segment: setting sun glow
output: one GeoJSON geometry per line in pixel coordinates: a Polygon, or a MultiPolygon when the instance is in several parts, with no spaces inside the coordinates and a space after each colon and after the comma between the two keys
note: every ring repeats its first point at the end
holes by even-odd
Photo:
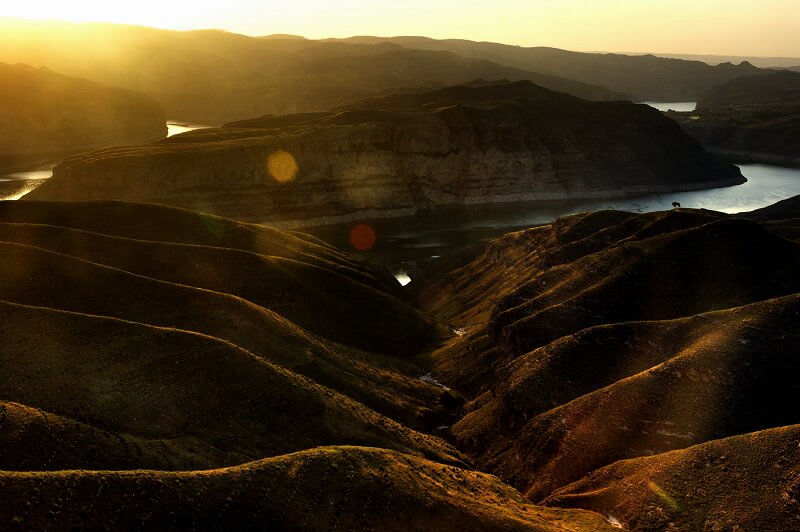
{"type": "Polygon", "coordinates": [[[18,17],[32,19],[62,20],[76,22],[105,22],[147,26],[174,29],[194,29],[211,15],[213,3],[204,1],[195,2],[190,9],[185,2],[166,2],[154,0],[141,0],[135,3],[115,2],[99,2],[92,0],[79,0],[68,2],[57,0],[10,1],[0,9],[0,16],[18,17]]]}
{"type": "Polygon", "coordinates": [[[344,37],[356,35],[424,35],[435,38],[463,38],[529,46],[547,46],[586,51],[690,53],[796,56],[800,51],[800,38],[795,30],[800,24],[800,10],[785,0],[698,2],[690,0],[664,0],[656,4],[633,0],[496,0],[488,10],[485,2],[462,0],[387,2],[364,0],[298,0],[290,2],[235,0],[229,2],[144,0],[134,3],[76,0],[69,2],[58,0],[12,0],[0,6],[0,17],[18,17],[32,19],[55,19],[79,22],[108,22],[184,30],[216,28],[254,36],[282,33],[302,35],[309,38],[344,37]]]}

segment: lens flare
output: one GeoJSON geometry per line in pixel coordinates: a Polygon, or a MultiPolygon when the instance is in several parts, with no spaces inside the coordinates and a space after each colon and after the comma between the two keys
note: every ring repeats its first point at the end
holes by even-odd
{"type": "Polygon", "coordinates": [[[350,243],[356,250],[365,251],[372,249],[377,239],[376,235],[372,227],[368,224],[361,224],[354,226],[350,233],[350,243]]]}
{"type": "Polygon", "coordinates": [[[267,169],[270,175],[279,183],[287,183],[293,181],[299,171],[299,167],[295,159],[291,153],[283,150],[278,150],[269,156],[267,163],[267,169]]]}
{"type": "Polygon", "coordinates": [[[663,489],[659,485],[652,481],[648,481],[648,486],[651,491],[667,504],[674,510],[677,510],[679,507],[679,503],[663,489]]]}

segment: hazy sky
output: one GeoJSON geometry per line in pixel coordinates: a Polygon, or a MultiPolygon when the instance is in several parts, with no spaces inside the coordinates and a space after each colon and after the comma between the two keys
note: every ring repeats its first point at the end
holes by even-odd
{"type": "Polygon", "coordinates": [[[800,0],[737,0],[715,1],[693,0],[411,0],[374,1],[366,0],[194,0],[190,1],[140,0],[133,2],[86,0],[4,0],[0,6],[0,16],[115,22],[179,29],[216,28],[253,35],[289,33],[315,38],[360,35],[424,35],[437,38],[463,38],[532,46],[543,45],[586,51],[640,51],[734,55],[787,56],[800,57],[800,0]]]}

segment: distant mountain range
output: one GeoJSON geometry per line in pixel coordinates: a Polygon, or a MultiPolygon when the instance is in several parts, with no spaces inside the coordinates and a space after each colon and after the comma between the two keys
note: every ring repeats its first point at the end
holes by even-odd
{"type": "MultiPolygon", "coordinates": [[[[774,57],[752,56],[719,55],[701,54],[685,54],[663,53],[652,52],[650,55],[667,58],[681,59],[691,61],[701,61],[712,65],[716,65],[727,62],[737,64],[743,62],[747,62],[759,68],[788,68],[795,67],[800,64],[800,57],[774,57]]],[[[623,52],[627,55],[648,55],[646,54],[631,52],[623,52]]]]}
{"type": "Polygon", "coordinates": [[[737,77],[762,72],[750,64],[711,66],[702,62],[644,56],[578,53],[550,48],[530,48],[455,40],[436,40],[420,37],[355,37],[350,39],[313,41],[286,34],[256,38],[213,30],[182,32],[130,26],[23,21],[0,19],[0,61],[47,67],[64,74],[121,86],[149,94],[164,106],[170,118],[214,125],[269,113],[280,114],[329,110],[358,100],[375,91],[398,88],[441,87],[476,80],[529,80],[547,88],[592,100],[630,99],[635,100],[693,101],[709,87],[737,77]]]}
{"type": "Polygon", "coordinates": [[[658,57],[651,55],[632,55],[573,52],[549,47],[522,47],[495,43],[453,39],[437,40],[424,37],[352,37],[338,42],[370,44],[391,43],[414,49],[446,51],[470,58],[487,60],[522,69],[559,76],[578,81],[600,85],[625,94],[637,101],[695,101],[700,94],[715,85],[734,78],[758,73],[763,71],[746,62],[737,65],[723,64],[712,66],[704,62],[658,57]]]}
{"type": "Polygon", "coordinates": [[[621,99],[627,96],[592,84],[570,80],[557,75],[532,72],[482,59],[465,58],[446,51],[414,50],[391,44],[363,45],[295,39],[259,39],[214,30],[182,32],[128,26],[59,24],[55,26],[29,22],[0,27],[0,61],[22,62],[36,66],[46,66],[62,73],[122,86],[147,93],[163,104],[171,118],[209,125],[271,113],[280,114],[326,110],[361,99],[377,90],[401,87],[442,86],[482,79],[530,80],[552,89],[595,100],[621,99]]]}

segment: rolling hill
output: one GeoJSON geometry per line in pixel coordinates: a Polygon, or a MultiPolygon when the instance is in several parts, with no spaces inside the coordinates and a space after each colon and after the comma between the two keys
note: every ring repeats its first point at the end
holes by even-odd
{"type": "MultiPolygon", "coordinates": [[[[739,517],[750,523],[788,523],[795,516],[774,511],[781,497],[765,494],[770,510],[759,513],[757,501],[737,479],[744,478],[748,453],[737,454],[735,470],[718,469],[710,479],[670,460],[674,456],[695,456],[700,448],[728,445],[726,438],[784,427],[799,423],[793,398],[798,392],[797,329],[800,253],[797,243],[782,237],[796,216],[795,201],[789,200],[773,207],[735,217],[709,211],[684,209],[644,214],[608,211],[580,214],[482,243],[421,270],[409,285],[422,307],[447,319],[458,334],[431,355],[434,377],[467,396],[462,418],[451,429],[456,445],[483,470],[493,472],[535,501],[594,509],[620,525],[637,529],[697,529],[704,511],[710,512],[709,523],[732,523],[739,517]],[[725,485],[726,474],[734,475],[729,499],[737,504],[726,518],[724,504],[699,488],[673,507],[658,488],[639,493],[632,486],[654,483],[672,496],[676,477],[698,485],[725,485]],[[765,225],[745,218],[769,220],[765,225]]],[[[792,478],[759,478],[758,490],[792,478]]]]}
{"type": "Polygon", "coordinates": [[[464,399],[424,374],[431,368],[421,354],[443,339],[439,320],[407,305],[396,282],[385,272],[307,236],[163,206],[117,202],[54,203],[40,202],[1,202],[0,207],[0,491],[0,528],[31,529],[71,526],[86,528],[318,529],[336,527],[397,529],[586,530],[610,529],[603,517],[591,511],[537,507],[496,477],[475,471],[464,455],[442,438],[464,399]],[[379,353],[350,345],[374,341],[379,353]]]}

